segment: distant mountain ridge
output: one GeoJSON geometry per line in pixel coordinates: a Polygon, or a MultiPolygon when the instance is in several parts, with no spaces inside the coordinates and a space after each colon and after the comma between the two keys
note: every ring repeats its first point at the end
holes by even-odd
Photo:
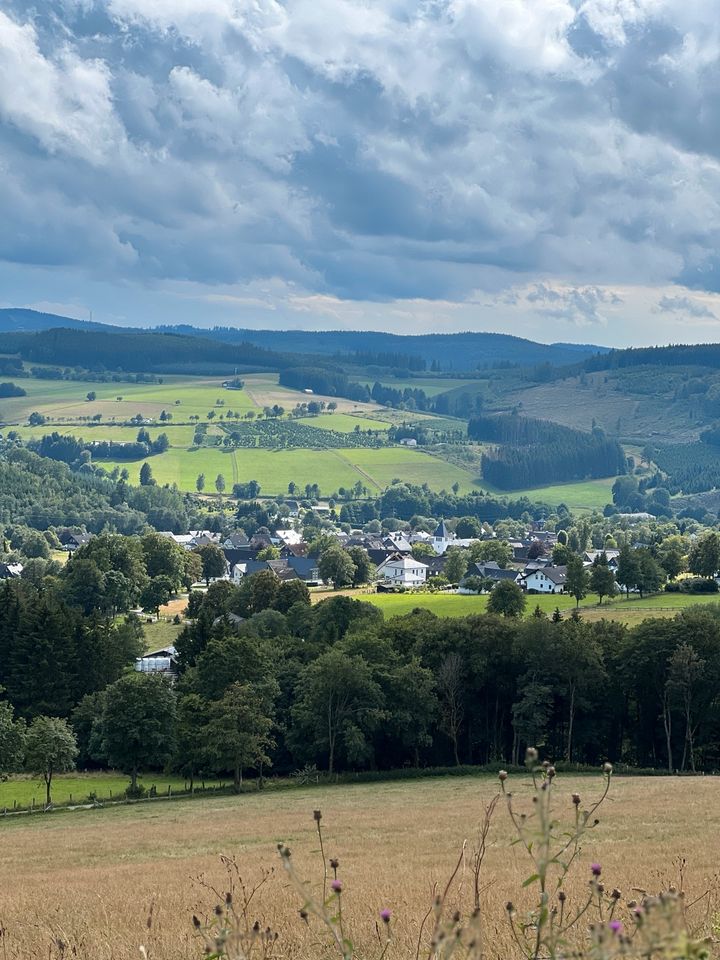
{"type": "Polygon", "coordinates": [[[392,354],[420,357],[428,363],[437,361],[444,370],[468,370],[505,364],[521,366],[533,366],[547,363],[558,366],[582,362],[610,349],[598,345],[561,343],[543,344],[508,334],[477,332],[402,335],[369,331],[256,330],[245,328],[218,327],[206,329],[185,325],[159,326],[150,328],[124,327],[81,320],[20,308],[0,309],[0,333],[37,332],[57,328],[115,333],[170,333],[233,344],[244,343],[282,354],[301,354],[326,356],[362,354],[392,354]]]}

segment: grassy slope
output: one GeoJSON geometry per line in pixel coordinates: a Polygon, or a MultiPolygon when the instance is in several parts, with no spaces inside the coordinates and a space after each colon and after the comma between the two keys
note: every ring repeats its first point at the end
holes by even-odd
{"type": "Polygon", "coordinates": [[[612,487],[615,477],[609,478],[552,485],[515,491],[503,491],[481,480],[480,486],[489,492],[513,498],[525,496],[531,500],[544,501],[555,507],[564,502],[571,510],[581,512],[602,509],[605,505],[612,502],[612,487]]]}

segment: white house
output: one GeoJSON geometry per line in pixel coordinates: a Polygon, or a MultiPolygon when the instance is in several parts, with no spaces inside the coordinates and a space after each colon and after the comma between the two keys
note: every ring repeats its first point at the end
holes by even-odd
{"type": "Polygon", "coordinates": [[[535,570],[531,572],[524,577],[524,585],[527,592],[550,594],[560,593],[564,592],[564,588],[567,577],[567,568],[564,566],[554,566],[535,570]]]}
{"type": "Polygon", "coordinates": [[[410,555],[402,555],[394,554],[381,563],[377,568],[377,577],[388,585],[392,584],[407,587],[415,587],[424,584],[427,579],[428,565],[415,559],[410,555]]]}

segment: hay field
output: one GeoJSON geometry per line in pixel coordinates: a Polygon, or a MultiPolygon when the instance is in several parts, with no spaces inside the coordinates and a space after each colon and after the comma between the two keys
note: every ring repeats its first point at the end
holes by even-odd
{"type": "MultiPolygon", "coordinates": [[[[391,957],[414,957],[417,923],[427,908],[432,882],[446,878],[464,840],[474,836],[482,806],[496,792],[497,780],[483,777],[298,789],[275,794],[176,802],[12,820],[0,824],[0,868],[6,881],[0,889],[4,958],[59,958],[54,939],[77,946],[77,960],[131,960],[144,943],[152,960],[189,960],[202,954],[191,928],[191,914],[208,915],[215,899],[194,880],[202,874],[222,891],[226,888],[220,854],[237,855],[244,879],[253,881],[263,866],[277,866],[276,842],[288,842],[298,871],[314,881],[318,878],[319,852],[311,811],[322,808],[327,856],[338,856],[344,886],[344,908],[355,944],[374,956],[375,920],[381,907],[393,909],[396,940],[391,957]],[[154,917],[149,931],[146,924],[151,903],[154,917]]],[[[720,779],[616,778],[598,827],[586,845],[574,889],[585,891],[590,861],[600,860],[607,884],[617,885],[630,897],[633,886],[655,890],[678,879],[676,857],[687,858],[686,883],[689,892],[702,892],[716,871],[720,822],[720,779]]],[[[503,906],[510,897],[518,904],[520,883],[531,872],[519,847],[511,847],[506,811],[499,809],[485,866],[486,954],[489,960],[509,960],[511,953],[503,906]]],[[[310,959],[330,955],[318,947],[317,926],[304,927],[297,917],[298,902],[278,869],[254,903],[253,916],[281,931],[282,957],[310,959]]],[[[574,790],[589,801],[600,788],[600,776],[567,776],[557,780],[558,799],[569,813],[574,790]]],[[[464,870],[461,895],[452,906],[468,907],[471,877],[464,870]]],[[[510,780],[516,793],[523,777],[510,780]]]]}

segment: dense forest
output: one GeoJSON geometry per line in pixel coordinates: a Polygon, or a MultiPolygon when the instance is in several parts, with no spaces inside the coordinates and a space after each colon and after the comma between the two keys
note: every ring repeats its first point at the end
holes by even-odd
{"type": "Polygon", "coordinates": [[[476,440],[500,443],[504,445],[483,453],[482,468],[484,479],[506,491],[551,483],[615,476],[626,472],[625,455],[619,443],[607,437],[603,431],[597,428],[588,433],[546,421],[509,415],[475,417],[469,422],[468,436],[476,440]]]}
{"type": "Polygon", "coordinates": [[[25,361],[37,363],[82,366],[92,370],[114,370],[144,372],[193,372],[201,367],[215,367],[220,373],[232,367],[276,370],[292,362],[284,356],[247,343],[232,345],[222,344],[216,341],[178,335],[146,332],[117,332],[109,328],[99,331],[76,330],[59,328],[33,333],[9,333],[3,335],[3,349],[9,353],[17,353],[25,361]]]}
{"type": "MultiPolygon", "coordinates": [[[[524,620],[487,614],[449,621],[420,610],[387,621],[375,607],[347,597],[331,598],[313,606],[302,583],[281,582],[267,571],[248,577],[239,588],[223,581],[190,598],[190,621],[177,640],[181,673],[170,700],[158,696],[158,677],[116,678],[138,650],[135,620],[84,613],[86,571],[71,568],[95,562],[81,556],[71,562],[59,585],[16,583],[0,589],[0,680],[19,716],[30,719],[41,712],[71,718],[84,762],[103,764],[102,725],[121,684],[135,686],[132,710],[153,711],[166,732],[154,764],[169,764],[189,777],[272,768],[285,773],[309,763],[330,771],[517,761],[528,744],[540,745],[549,757],[593,764],[606,759],[648,767],[713,770],[720,761],[720,715],[715,691],[720,680],[720,618],[717,607],[694,607],[673,619],[649,620],[631,629],[615,621],[584,622],[578,617],[536,615],[524,620]],[[236,730],[235,738],[217,737],[222,728],[236,730]],[[29,662],[38,664],[34,671],[19,668],[29,662]]],[[[133,563],[141,568],[155,546],[127,549],[123,562],[131,578],[133,563]]],[[[96,559],[102,565],[102,551],[121,549],[96,545],[96,559]]]]}
{"type": "Polygon", "coordinates": [[[611,351],[588,358],[582,364],[583,368],[589,372],[636,366],[703,366],[715,369],[720,368],[720,344],[716,343],[690,345],[674,345],[663,347],[634,347],[611,351]]]}

